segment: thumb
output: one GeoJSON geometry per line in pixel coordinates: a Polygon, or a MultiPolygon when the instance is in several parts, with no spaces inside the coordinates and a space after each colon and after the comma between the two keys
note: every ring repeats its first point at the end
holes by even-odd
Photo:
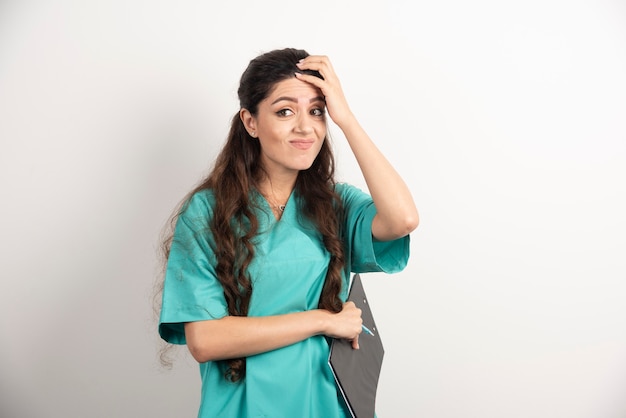
{"type": "Polygon", "coordinates": [[[358,349],[360,348],[358,342],[359,338],[358,334],[351,342],[352,344],[352,348],[354,349],[358,349]]]}

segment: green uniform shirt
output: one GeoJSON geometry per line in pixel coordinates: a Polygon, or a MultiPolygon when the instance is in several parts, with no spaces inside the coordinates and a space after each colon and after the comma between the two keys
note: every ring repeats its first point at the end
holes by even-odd
{"type": "MultiPolygon", "coordinates": [[[[298,343],[272,351],[248,357],[245,378],[235,384],[224,379],[223,363],[208,362],[199,364],[202,383],[199,418],[262,418],[334,418],[350,416],[337,389],[328,363],[329,345],[325,336],[314,336],[298,343]]],[[[255,245],[255,257],[248,270],[253,284],[253,293],[249,308],[249,316],[266,316],[317,309],[330,257],[322,244],[320,235],[312,225],[298,214],[299,198],[294,192],[290,197],[281,219],[277,221],[267,203],[257,192],[252,197],[261,206],[256,212],[261,230],[255,245]]],[[[183,323],[220,318],[228,314],[222,288],[215,276],[215,257],[210,244],[212,238],[207,224],[213,213],[214,197],[210,190],[195,193],[178,219],[166,272],[159,331],[162,338],[173,344],[185,344],[183,323]]],[[[336,189],[342,199],[346,213],[344,227],[346,254],[342,300],[347,297],[351,272],[360,273],[379,271],[393,273],[401,271],[406,265],[409,254],[409,236],[394,241],[384,242],[372,240],[371,223],[376,211],[371,197],[354,186],[339,183],[336,189]]]]}

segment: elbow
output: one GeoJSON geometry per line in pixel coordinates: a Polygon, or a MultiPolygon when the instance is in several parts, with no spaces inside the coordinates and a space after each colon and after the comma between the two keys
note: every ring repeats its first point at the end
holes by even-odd
{"type": "Polygon", "coordinates": [[[202,363],[224,359],[223,352],[220,356],[219,348],[214,345],[211,338],[206,338],[206,334],[203,330],[202,323],[187,323],[185,326],[185,330],[186,344],[189,351],[192,356],[198,363],[202,363]]]}
{"type": "Polygon", "coordinates": [[[199,363],[203,363],[217,360],[213,354],[212,356],[211,350],[209,350],[204,346],[188,341],[187,344],[188,349],[193,358],[199,363]]]}
{"type": "Polygon", "coordinates": [[[414,231],[419,225],[419,214],[416,208],[413,213],[407,214],[404,218],[404,225],[406,233],[405,235],[407,235],[414,231]]]}
{"type": "Polygon", "coordinates": [[[209,342],[205,342],[202,344],[191,342],[187,342],[188,349],[192,357],[199,363],[204,363],[208,362],[213,361],[225,360],[233,357],[226,354],[217,347],[209,342]]]}
{"type": "Polygon", "coordinates": [[[409,215],[401,217],[396,216],[391,223],[385,223],[379,218],[375,217],[372,226],[372,232],[374,237],[382,241],[389,241],[401,238],[406,236],[416,229],[419,223],[419,219],[417,215],[409,215]]]}
{"type": "Polygon", "coordinates": [[[419,223],[419,215],[417,211],[411,213],[407,213],[400,217],[396,218],[393,226],[391,229],[391,234],[397,238],[403,237],[408,235],[412,232],[418,227],[419,223]]]}
{"type": "Polygon", "coordinates": [[[403,237],[408,235],[412,232],[418,227],[419,223],[419,217],[416,212],[414,215],[404,217],[402,221],[398,223],[397,228],[394,232],[397,237],[403,237]]]}

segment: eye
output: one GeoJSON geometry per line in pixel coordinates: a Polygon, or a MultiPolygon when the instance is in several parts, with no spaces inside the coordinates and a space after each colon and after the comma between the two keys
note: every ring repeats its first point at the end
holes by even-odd
{"type": "Polygon", "coordinates": [[[293,115],[293,112],[289,109],[282,109],[276,112],[276,113],[278,116],[285,117],[293,115]]]}
{"type": "Polygon", "coordinates": [[[311,110],[311,115],[320,117],[324,116],[325,112],[325,109],[323,108],[316,108],[311,110]]]}

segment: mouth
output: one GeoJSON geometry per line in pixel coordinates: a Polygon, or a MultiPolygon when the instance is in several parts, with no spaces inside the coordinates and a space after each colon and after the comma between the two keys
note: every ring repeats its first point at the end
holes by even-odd
{"type": "Polygon", "coordinates": [[[293,140],[288,142],[293,146],[293,147],[302,150],[306,150],[312,147],[315,141],[311,140],[297,139],[299,140],[293,140]]]}

